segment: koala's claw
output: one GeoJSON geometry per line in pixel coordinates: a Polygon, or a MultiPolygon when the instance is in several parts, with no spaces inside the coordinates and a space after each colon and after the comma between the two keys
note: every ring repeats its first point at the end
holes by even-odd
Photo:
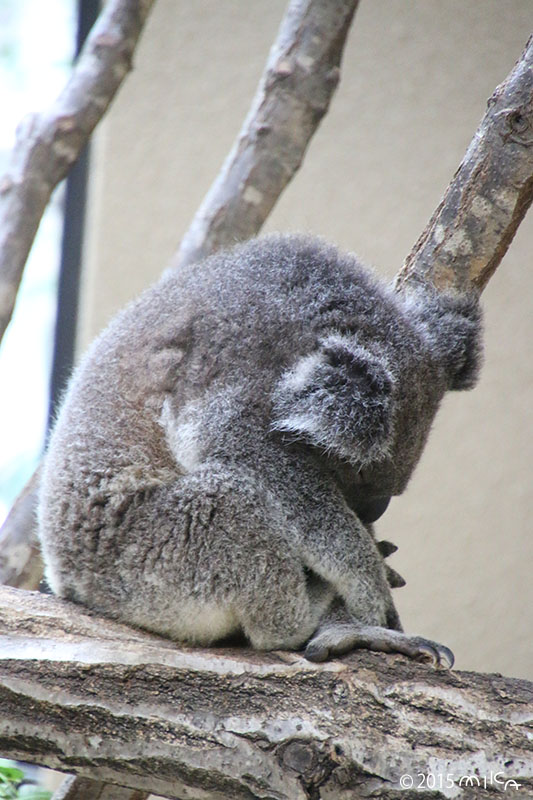
{"type": "Polygon", "coordinates": [[[387,540],[382,540],[377,542],[377,547],[382,556],[385,558],[396,552],[398,550],[398,546],[391,542],[387,540]]]}
{"type": "Polygon", "coordinates": [[[324,644],[322,645],[316,641],[312,641],[307,644],[304,652],[305,658],[311,662],[320,663],[326,661],[330,656],[330,648],[324,644]]]}
{"type": "Polygon", "coordinates": [[[315,662],[322,662],[330,658],[342,655],[352,650],[364,648],[376,651],[400,653],[420,662],[429,664],[436,668],[450,669],[454,663],[454,656],[451,650],[445,646],[420,637],[409,636],[401,632],[375,626],[361,626],[354,623],[331,623],[324,626],[309,642],[305,650],[305,657],[309,660],[315,662]]]}
{"type": "Polygon", "coordinates": [[[420,662],[429,664],[437,668],[452,669],[455,659],[453,652],[445,646],[428,640],[421,639],[418,637],[412,637],[413,647],[412,652],[405,652],[405,654],[420,662]]]}
{"type": "Polygon", "coordinates": [[[406,585],[406,580],[395,570],[389,566],[385,564],[385,568],[388,585],[392,588],[397,588],[402,587],[406,585]]]}

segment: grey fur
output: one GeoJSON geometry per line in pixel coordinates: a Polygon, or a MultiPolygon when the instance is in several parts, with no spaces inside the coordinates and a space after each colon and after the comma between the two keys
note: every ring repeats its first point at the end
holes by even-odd
{"type": "Polygon", "coordinates": [[[318,660],[360,646],[400,651],[436,663],[450,663],[448,649],[402,633],[388,584],[399,585],[403,579],[384,565],[392,545],[375,541],[372,526],[357,518],[374,519],[386,505],[386,497],[403,492],[423,449],[435,412],[446,389],[473,386],[479,364],[480,314],[476,298],[445,296],[420,288],[404,297],[383,286],[352,256],[312,237],[269,235],[180,270],[170,272],[117,316],[92,346],[74,375],[48,447],[41,490],[39,521],[48,582],[55,593],[123,621],[184,641],[206,645],[241,631],[256,649],[299,648],[309,641],[307,655],[318,660]]]}

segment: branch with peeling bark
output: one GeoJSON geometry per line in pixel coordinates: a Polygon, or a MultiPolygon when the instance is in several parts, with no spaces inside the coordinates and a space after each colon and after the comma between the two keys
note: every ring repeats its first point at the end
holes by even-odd
{"type": "Polygon", "coordinates": [[[290,4],[269,57],[250,110],[237,139],[222,168],[183,239],[175,259],[176,265],[200,260],[216,250],[257,234],[283,190],[297,171],[310,141],[329,105],[339,80],[341,57],[358,0],[330,0],[326,3],[315,0],[294,0],[290,4]]]}
{"type": "Polygon", "coordinates": [[[379,797],[383,800],[420,797],[493,798],[490,776],[521,785],[511,796],[529,798],[533,790],[533,754],[530,740],[533,721],[533,684],[496,675],[438,671],[398,656],[361,652],[321,665],[312,664],[296,653],[277,652],[262,654],[246,649],[207,650],[187,648],[91,615],[71,604],[49,597],[4,587],[0,589],[0,752],[5,756],[35,762],[106,782],[175,798],[200,797],[204,800],[338,798],[379,797]],[[477,775],[482,784],[473,790],[460,779],[477,775]],[[412,791],[402,791],[412,779],[412,791]]]}
{"type": "Polygon", "coordinates": [[[498,86],[489,100],[487,111],[479,126],[465,155],[440,204],[406,260],[397,277],[396,286],[401,289],[414,282],[426,282],[440,289],[454,288],[462,291],[473,287],[482,291],[499,265],[533,199],[533,36],[514,68],[504,82],[498,86]]]}
{"type": "Polygon", "coordinates": [[[82,51],[68,83],[54,104],[47,111],[27,117],[19,127],[16,144],[6,173],[0,180],[0,341],[11,318],[24,266],[43,213],[53,190],[65,176],[87,142],[93,130],[104,114],[131,67],[132,56],[143,25],[154,0],[108,0],[82,51]]]}

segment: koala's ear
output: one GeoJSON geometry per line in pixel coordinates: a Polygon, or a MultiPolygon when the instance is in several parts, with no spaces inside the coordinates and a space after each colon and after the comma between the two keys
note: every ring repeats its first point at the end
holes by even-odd
{"type": "Polygon", "coordinates": [[[361,465],[387,457],[392,439],[394,380],[386,365],[377,357],[348,337],[333,335],[322,341],[316,351],[300,359],[278,382],[273,395],[273,428],[307,441],[354,463],[361,465]]]}
{"type": "Polygon", "coordinates": [[[473,388],[477,382],[482,362],[482,313],[478,298],[473,296],[463,296],[454,300],[452,308],[449,313],[449,354],[450,390],[461,390],[473,388]]]}
{"type": "Polygon", "coordinates": [[[478,296],[475,292],[465,293],[443,292],[423,296],[418,300],[420,317],[427,328],[435,357],[443,363],[448,377],[448,388],[452,390],[472,389],[477,381],[482,361],[482,313],[478,296]]]}

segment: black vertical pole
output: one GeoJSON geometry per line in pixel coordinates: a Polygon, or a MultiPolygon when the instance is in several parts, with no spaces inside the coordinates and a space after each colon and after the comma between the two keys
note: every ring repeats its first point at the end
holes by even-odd
{"type": "MultiPolygon", "coordinates": [[[[86,147],[70,171],[67,179],[64,206],[64,216],[58,286],[57,307],[50,386],[50,393],[48,417],[48,428],[52,424],[60,401],[72,369],[74,360],[77,314],[83,239],[89,158],[89,148],[86,147]]],[[[99,0],[78,0],[78,14],[76,44],[76,57],[79,52],[88,34],[98,15],[100,4],[99,0]]]]}

